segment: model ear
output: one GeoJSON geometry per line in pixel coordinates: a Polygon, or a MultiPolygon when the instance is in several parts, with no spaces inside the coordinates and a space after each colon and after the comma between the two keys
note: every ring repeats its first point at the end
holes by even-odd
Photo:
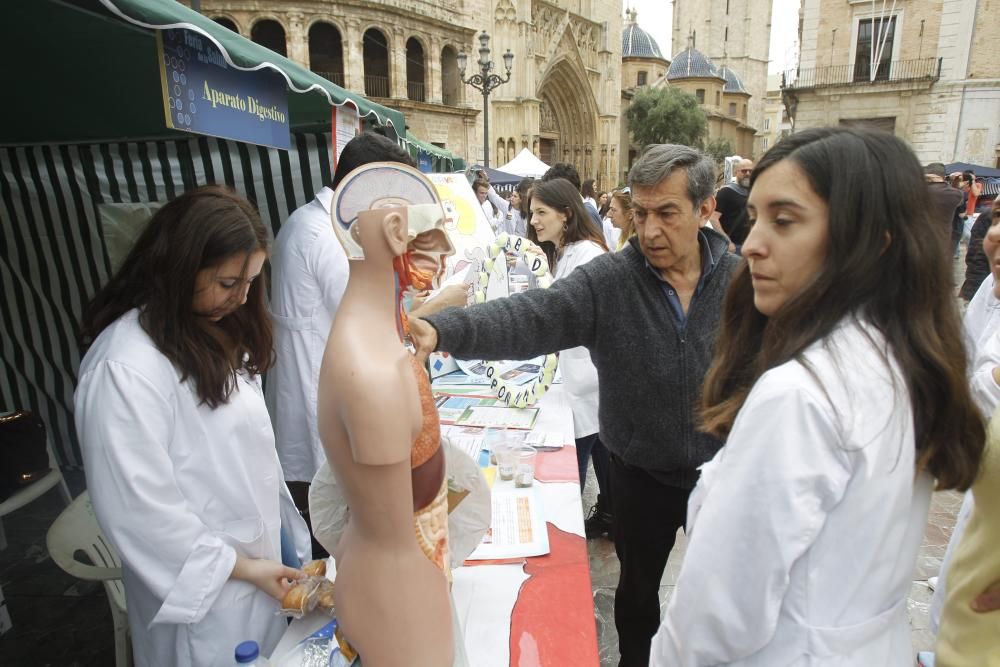
{"type": "Polygon", "coordinates": [[[393,211],[384,218],[383,231],[387,243],[393,254],[398,257],[406,252],[408,239],[408,222],[405,214],[399,211],[393,211]]]}

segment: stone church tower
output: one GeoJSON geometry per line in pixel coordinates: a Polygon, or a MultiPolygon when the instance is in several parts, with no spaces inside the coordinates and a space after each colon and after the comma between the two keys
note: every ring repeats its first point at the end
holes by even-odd
{"type": "Polygon", "coordinates": [[[693,39],[693,47],[705,54],[716,66],[730,68],[737,72],[750,95],[747,124],[759,130],[763,127],[764,108],[763,103],[766,95],[771,19],[772,0],[673,0],[672,50],[678,52],[688,44],[689,37],[693,39]]]}

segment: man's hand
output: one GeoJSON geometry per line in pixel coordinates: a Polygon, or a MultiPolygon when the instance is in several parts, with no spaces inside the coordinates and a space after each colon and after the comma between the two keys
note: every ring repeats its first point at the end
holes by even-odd
{"type": "Polygon", "coordinates": [[[416,349],[416,357],[419,363],[424,364],[430,353],[434,351],[437,346],[438,338],[436,329],[431,325],[418,317],[408,317],[408,324],[411,338],[416,349]]]}
{"type": "Polygon", "coordinates": [[[1000,579],[989,587],[973,600],[970,606],[975,611],[981,613],[991,612],[1000,609],[1000,579]]]}
{"type": "Polygon", "coordinates": [[[272,597],[280,601],[291,586],[293,582],[306,577],[305,573],[299,570],[288,567],[279,562],[265,559],[252,559],[237,555],[237,559],[231,574],[231,579],[249,582],[272,597]]]}

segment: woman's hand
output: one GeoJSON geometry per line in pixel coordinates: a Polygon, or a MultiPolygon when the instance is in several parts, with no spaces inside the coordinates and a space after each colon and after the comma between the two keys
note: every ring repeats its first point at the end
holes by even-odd
{"type": "Polygon", "coordinates": [[[1000,609],[1000,579],[989,587],[973,600],[970,606],[975,611],[981,613],[991,612],[1000,609]]]}
{"type": "Polygon", "coordinates": [[[286,566],[279,562],[265,559],[252,559],[237,555],[237,559],[229,579],[249,582],[272,597],[280,601],[291,586],[293,582],[304,578],[308,576],[302,571],[286,566]]]}
{"type": "Polygon", "coordinates": [[[432,325],[418,317],[409,317],[408,322],[410,336],[416,349],[416,358],[421,364],[425,363],[430,353],[434,351],[437,345],[438,340],[437,331],[432,325]]]}

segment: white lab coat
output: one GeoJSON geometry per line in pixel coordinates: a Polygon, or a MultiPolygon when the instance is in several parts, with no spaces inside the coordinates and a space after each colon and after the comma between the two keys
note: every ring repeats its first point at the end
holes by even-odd
{"type": "Polygon", "coordinates": [[[825,340],[811,346],[804,354],[813,372],[794,360],[769,371],[758,380],[739,414],[724,448],[705,467],[689,502],[688,525],[690,540],[674,594],[652,643],[651,666],[741,665],[747,667],[909,667],[914,662],[905,603],[926,520],[933,482],[925,472],[915,476],[913,416],[906,385],[897,367],[887,368],[884,338],[873,328],[848,317],[825,340]]]}
{"type": "MultiPolygon", "coordinates": [[[[597,371],[591,359],[589,350],[584,347],[576,347],[560,352],[560,365],[562,377],[569,397],[574,421],[574,438],[581,438],[598,432],[599,385],[597,371]]],[[[594,242],[587,240],[573,243],[564,247],[562,255],[557,261],[553,278],[558,280],[567,276],[576,268],[607,252],[594,242]]]]}
{"type": "MultiPolygon", "coordinates": [[[[992,369],[1000,364],[1000,302],[995,295],[995,279],[991,273],[985,278],[967,307],[964,319],[964,333],[969,362],[969,378],[972,395],[985,420],[989,421],[1000,402],[1000,390],[992,375],[992,369]]],[[[970,490],[965,493],[939,572],[930,607],[930,630],[937,633],[947,594],[947,578],[954,552],[961,540],[974,506],[973,494],[970,490]]]]}
{"type": "Polygon", "coordinates": [[[310,482],[322,463],[326,461],[317,426],[317,395],[320,368],[328,336],[348,280],[349,267],[346,255],[333,230],[330,215],[333,191],[325,186],[312,201],[293,212],[277,234],[271,257],[271,308],[277,364],[268,372],[266,395],[268,408],[273,422],[278,455],[287,481],[310,482]]]}
{"type": "Polygon", "coordinates": [[[272,431],[258,380],[242,373],[229,402],[213,410],[200,402],[191,379],[181,383],[179,373],[139,325],[137,310],[130,311],[102,332],[84,358],[75,397],[75,415],[92,503],[103,531],[121,555],[133,651],[138,667],[216,666],[232,664],[234,647],[241,641],[256,639],[266,655],[275,647],[287,624],[276,614],[278,602],[249,583],[229,580],[237,555],[281,561],[280,534],[282,519],[300,557],[306,556],[310,547],[308,530],[291,502],[274,448],[272,431]]]}

